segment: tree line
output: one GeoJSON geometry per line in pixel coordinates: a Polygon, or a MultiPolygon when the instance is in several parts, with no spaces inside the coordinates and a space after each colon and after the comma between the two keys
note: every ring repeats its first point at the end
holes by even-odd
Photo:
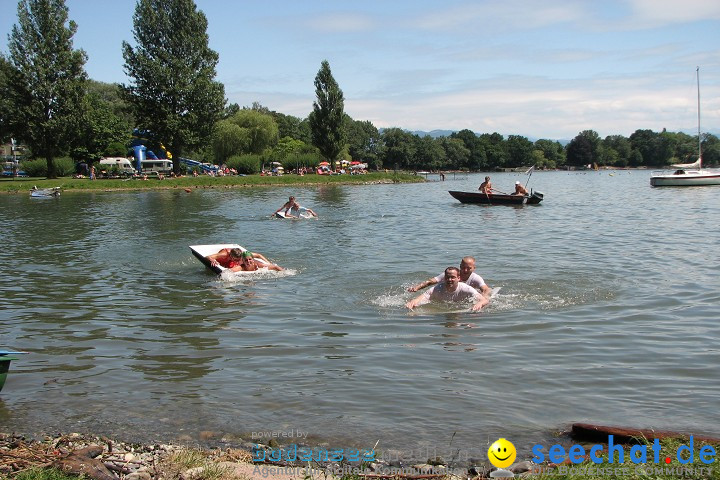
{"type": "MultiPolygon", "coordinates": [[[[12,137],[28,146],[31,157],[46,159],[48,177],[56,176],[55,158],[66,155],[77,161],[93,162],[104,156],[126,156],[135,132],[140,132],[152,148],[165,150],[173,160],[175,171],[180,172],[182,157],[231,165],[243,173],[256,173],[264,163],[278,162],[291,169],[299,165],[313,167],[322,161],[357,160],[377,169],[482,171],[535,165],[538,169],[571,166],[661,167],[674,163],[691,163],[697,153],[698,137],[679,133],[638,130],[627,138],[618,134],[602,138],[593,130],[582,131],[566,145],[551,139],[530,140],[520,135],[478,134],[467,129],[441,137],[421,136],[399,128],[378,129],[370,121],[354,120],[344,112],[344,97],[327,61],[323,61],[314,80],[316,99],[306,119],[269,110],[257,102],[241,108],[238,104],[227,104],[222,83],[215,80],[219,55],[209,47],[206,18],[192,0],[138,0],[133,17],[133,44],[122,42],[125,72],[130,80],[128,84],[109,84],[90,80],[84,69],[87,53],[73,48],[72,40],[78,25],[68,18],[69,12],[64,0],[19,0],[17,10],[18,21],[8,37],[9,54],[0,54],[0,140],[5,141],[12,137]]],[[[701,139],[705,165],[720,164],[720,143],[715,135],[704,134],[701,139]]]]}

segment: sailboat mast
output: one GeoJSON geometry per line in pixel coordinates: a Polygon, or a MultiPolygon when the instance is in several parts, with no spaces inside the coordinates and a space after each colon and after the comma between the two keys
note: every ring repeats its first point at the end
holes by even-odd
{"type": "Polygon", "coordinates": [[[698,147],[699,163],[699,167],[702,168],[702,159],[701,140],[700,123],[701,119],[700,112],[700,94],[699,71],[699,65],[696,69],[697,85],[697,94],[698,102],[697,106],[698,124],[698,147]]]}

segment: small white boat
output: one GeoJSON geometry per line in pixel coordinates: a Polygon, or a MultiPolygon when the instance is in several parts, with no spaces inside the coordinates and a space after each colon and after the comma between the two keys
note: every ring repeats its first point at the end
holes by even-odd
{"type": "Polygon", "coordinates": [[[697,186],[720,185],[720,170],[701,169],[701,158],[693,164],[684,164],[671,165],[677,170],[671,171],[652,171],[650,179],[650,184],[655,187],[666,186],[697,186]]]}
{"type": "Polygon", "coordinates": [[[45,198],[60,197],[60,187],[56,187],[44,189],[38,189],[35,185],[30,192],[31,197],[38,198],[45,198]]]}
{"type": "Polygon", "coordinates": [[[672,170],[652,171],[650,178],[650,185],[654,187],[669,186],[699,186],[720,185],[720,170],[716,169],[702,169],[702,149],[700,125],[700,98],[699,67],[697,67],[697,85],[698,97],[697,101],[698,121],[698,158],[696,162],[688,164],[676,164],[670,166],[674,169],[672,170]]]}

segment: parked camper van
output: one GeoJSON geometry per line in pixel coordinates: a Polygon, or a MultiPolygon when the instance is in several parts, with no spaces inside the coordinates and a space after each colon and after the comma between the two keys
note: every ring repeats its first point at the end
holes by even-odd
{"type": "Polygon", "coordinates": [[[165,159],[146,159],[141,161],[142,172],[147,174],[148,173],[155,173],[170,174],[173,169],[173,164],[171,160],[165,159]]]}
{"type": "Polygon", "coordinates": [[[108,157],[106,158],[102,158],[99,162],[100,170],[108,169],[108,170],[115,166],[117,166],[119,173],[126,175],[131,175],[135,173],[135,169],[129,159],[122,157],[108,157]]]}

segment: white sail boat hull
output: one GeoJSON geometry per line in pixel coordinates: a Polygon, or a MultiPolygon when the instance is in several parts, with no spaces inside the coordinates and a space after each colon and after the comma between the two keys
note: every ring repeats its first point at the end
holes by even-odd
{"type": "Polygon", "coordinates": [[[720,185],[720,170],[714,169],[710,169],[706,170],[702,169],[702,149],[700,123],[700,90],[699,67],[696,69],[697,75],[697,85],[698,97],[697,101],[698,119],[698,158],[694,163],[688,164],[681,164],[671,165],[675,170],[655,171],[651,173],[650,179],[650,183],[652,187],[671,186],[699,186],[720,185]]]}
{"type": "Polygon", "coordinates": [[[663,171],[651,173],[650,184],[655,187],[664,186],[701,186],[720,185],[720,171],[700,170],[681,170],[673,172],[663,171]]]}

